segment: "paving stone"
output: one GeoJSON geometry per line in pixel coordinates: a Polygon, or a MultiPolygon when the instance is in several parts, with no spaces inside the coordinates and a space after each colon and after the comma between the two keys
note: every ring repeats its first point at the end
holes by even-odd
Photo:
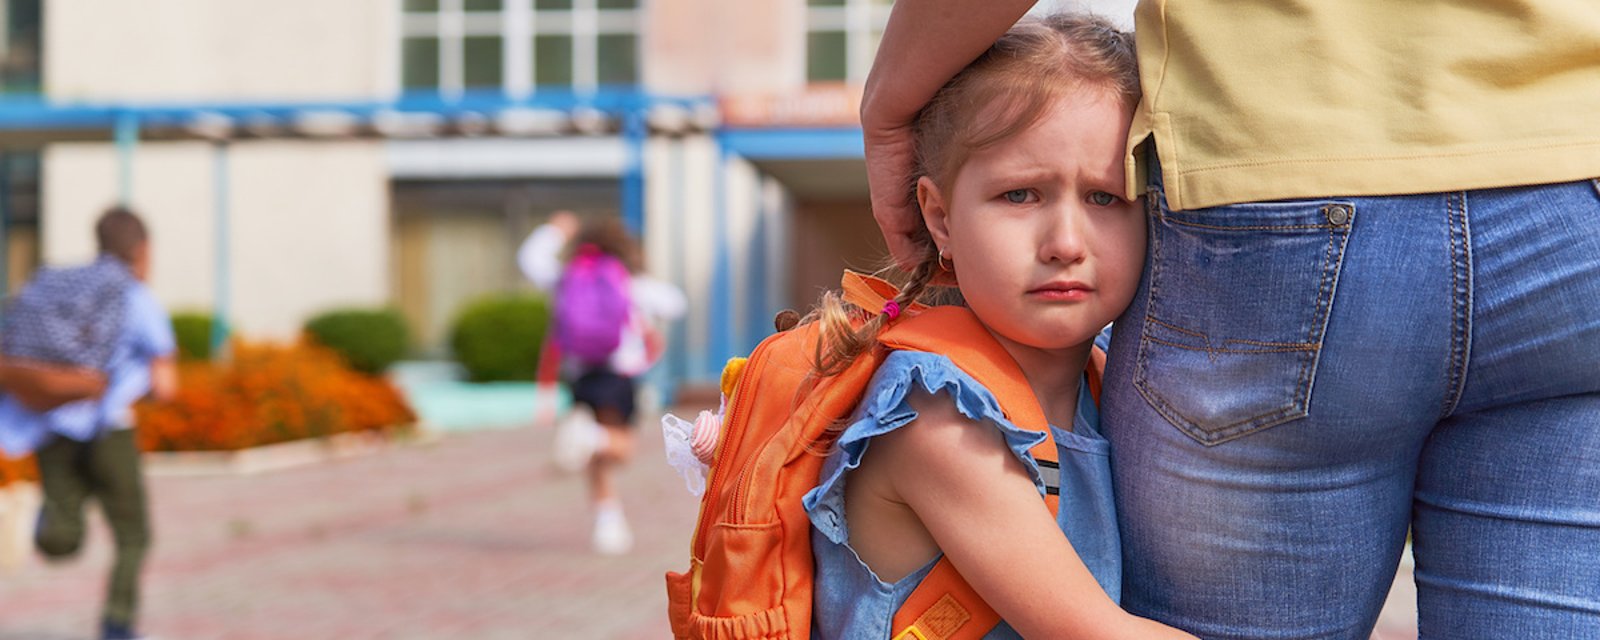
{"type": "MultiPolygon", "coordinates": [[[[391,449],[380,454],[248,476],[151,478],[150,485],[156,540],[146,571],[142,628],[162,640],[277,640],[610,638],[624,640],[667,637],[663,572],[684,569],[697,503],[663,459],[659,432],[649,423],[642,430],[636,459],[620,480],[636,540],[634,553],[621,557],[595,556],[588,548],[590,518],[582,477],[557,473],[547,462],[548,428],[451,433],[431,444],[391,449]]],[[[109,536],[96,512],[84,554],[70,565],[50,566],[34,557],[0,578],[0,640],[82,640],[93,637],[110,555],[109,536]]],[[[1375,637],[1385,640],[1415,639],[1414,601],[1406,572],[1375,637]]]]}
{"type": "MultiPolygon", "coordinates": [[[[451,434],[430,445],[392,449],[377,455],[242,477],[157,477],[150,480],[156,544],[147,566],[141,628],[162,639],[555,638],[660,638],[666,630],[663,572],[685,563],[696,503],[663,460],[659,433],[647,424],[634,463],[621,478],[624,501],[638,541],[634,553],[617,558],[592,555],[588,547],[590,516],[582,477],[557,473],[547,462],[548,429],[535,428],[451,434]]],[[[0,578],[0,640],[75,640],[92,637],[110,556],[109,537],[97,515],[84,554],[71,564],[52,567],[34,557],[0,578]]]]}

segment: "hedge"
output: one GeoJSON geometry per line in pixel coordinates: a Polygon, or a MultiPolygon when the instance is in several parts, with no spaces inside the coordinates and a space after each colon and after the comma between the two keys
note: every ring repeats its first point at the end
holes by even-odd
{"type": "Polygon", "coordinates": [[[320,314],[307,322],[303,328],[310,339],[337,352],[356,370],[372,375],[380,375],[405,355],[409,339],[409,332],[405,321],[397,311],[386,309],[339,309],[320,314]]]}
{"type": "Polygon", "coordinates": [[[506,294],[483,299],[467,306],[459,315],[453,325],[450,342],[455,356],[467,371],[469,379],[474,382],[534,380],[537,373],[540,350],[549,321],[548,303],[544,296],[536,294],[506,294]]]}
{"type": "Polygon", "coordinates": [[[212,329],[213,315],[202,312],[182,312],[172,315],[171,322],[177,344],[179,361],[204,361],[212,358],[212,329]]]}

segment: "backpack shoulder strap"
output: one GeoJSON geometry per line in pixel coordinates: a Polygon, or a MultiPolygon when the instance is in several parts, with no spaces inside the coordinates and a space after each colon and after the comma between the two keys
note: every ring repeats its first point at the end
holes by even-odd
{"type": "MultiPolygon", "coordinates": [[[[878,277],[847,269],[842,276],[841,289],[845,301],[869,311],[877,311],[899,294],[898,287],[878,277]]],[[[920,303],[911,305],[907,312],[912,314],[921,312],[929,307],[920,303]]]]}
{"type": "Polygon", "coordinates": [[[891,640],[979,640],[997,625],[1001,618],[958,573],[947,557],[941,557],[925,578],[909,596],[894,616],[891,628],[891,640]]]}
{"type": "MultiPolygon", "coordinates": [[[[987,388],[1000,401],[1002,409],[1012,422],[1026,429],[1043,431],[1047,438],[1031,450],[1044,473],[1059,469],[1056,449],[1042,410],[1019,366],[967,309],[959,307],[934,307],[894,323],[880,335],[879,341],[890,348],[938,353],[949,357],[955,365],[987,388]]],[[[999,616],[960,575],[947,557],[942,557],[895,614],[891,627],[893,640],[976,640],[989,632],[1000,620],[999,616]]],[[[1047,495],[1046,500],[1052,514],[1059,509],[1059,495],[1047,495]]]]}
{"type": "MultiPolygon", "coordinates": [[[[893,349],[929,352],[947,356],[957,367],[978,381],[996,397],[1009,420],[1024,428],[1049,433],[1043,412],[1019,366],[967,308],[953,306],[932,307],[894,323],[880,334],[879,342],[893,349]]],[[[1049,451],[1034,451],[1055,460],[1053,443],[1049,451]]]]}
{"type": "MultiPolygon", "coordinates": [[[[1038,401],[1017,364],[967,309],[958,307],[934,307],[894,324],[880,335],[880,342],[892,348],[934,352],[949,356],[956,366],[979,381],[995,395],[1009,419],[1023,428],[1043,431],[1048,437],[1031,451],[1045,474],[1059,473],[1058,453],[1038,401]]],[[[974,591],[945,556],[941,558],[895,614],[891,627],[893,640],[979,640],[1000,622],[1000,616],[974,591]]],[[[1106,352],[1094,347],[1084,373],[1092,397],[1098,406],[1106,352]]],[[[1059,493],[1045,497],[1051,514],[1059,513],[1059,493]]],[[[1059,491],[1059,477],[1053,482],[1059,491]]]]}
{"type": "Polygon", "coordinates": [[[1085,378],[1092,398],[1096,406],[1100,406],[1103,382],[1102,378],[1106,367],[1107,353],[1096,344],[1091,349],[1089,361],[1085,371],[1085,378]]]}

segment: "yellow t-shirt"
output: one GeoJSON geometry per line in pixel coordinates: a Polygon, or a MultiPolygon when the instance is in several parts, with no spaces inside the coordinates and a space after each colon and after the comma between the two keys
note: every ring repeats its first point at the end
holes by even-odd
{"type": "Polygon", "coordinates": [[[1134,14],[1144,94],[1129,139],[1129,194],[1143,191],[1144,169],[1137,146],[1153,135],[1169,203],[1175,210],[1288,198],[1424,193],[1558,182],[1600,176],[1600,0],[1141,0],[1134,14]]]}

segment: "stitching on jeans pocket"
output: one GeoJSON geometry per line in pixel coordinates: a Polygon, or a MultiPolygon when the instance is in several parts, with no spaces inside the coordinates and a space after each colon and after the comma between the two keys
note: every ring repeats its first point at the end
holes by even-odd
{"type": "Polygon", "coordinates": [[[1356,216],[1353,203],[1332,201],[1299,201],[1228,206],[1172,213],[1163,203],[1153,212],[1150,242],[1151,263],[1147,304],[1135,365],[1133,384],[1149,405],[1174,426],[1202,444],[1216,445],[1307,415],[1315,371],[1347,240],[1356,216]]]}

